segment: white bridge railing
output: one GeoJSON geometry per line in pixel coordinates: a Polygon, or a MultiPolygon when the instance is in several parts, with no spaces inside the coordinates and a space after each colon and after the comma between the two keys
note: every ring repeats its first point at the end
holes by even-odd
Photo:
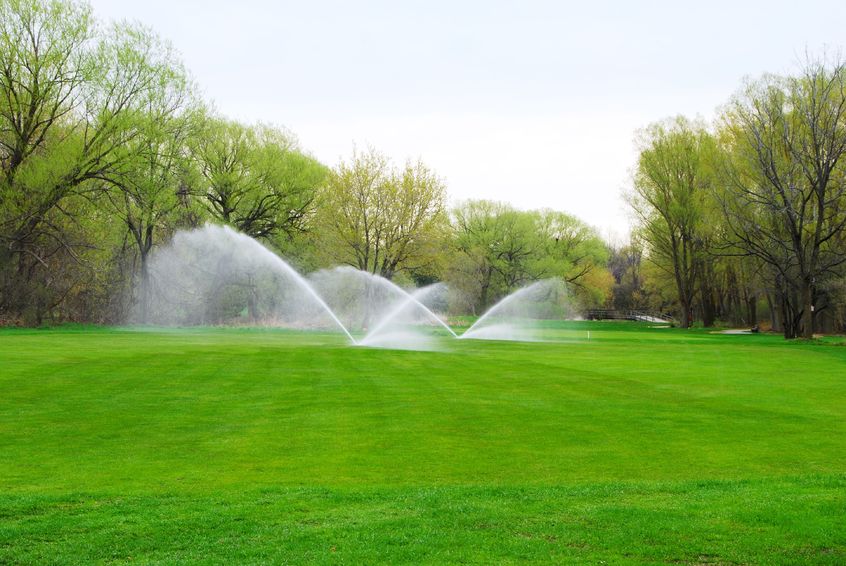
{"type": "Polygon", "coordinates": [[[646,322],[667,323],[672,323],[674,319],[671,314],[657,312],[634,310],[596,309],[590,309],[585,314],[585,318],[589,320],[629,320],[646,322]]]}

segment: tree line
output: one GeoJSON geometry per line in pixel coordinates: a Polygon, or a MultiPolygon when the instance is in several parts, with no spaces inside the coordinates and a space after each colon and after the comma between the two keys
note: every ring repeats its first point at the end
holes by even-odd
{"type": "Polygon", "coordinates": [[[302,149],[292,132],[266,124],[248,125],[227,119],[204,102],[173,48],[149,29],[136,24],[98,22],[87,3],[58,0],[0,0],[0,321],[17,325],[67,321],[124,322],[136,305],[143,321],[152,287],[148,265],[151,254],[177,231],[210,222],[226,224],[267,244],[305,271],[342,263],[409,284],[448,280],[466,292],[467,309],[476,312],[519,285],[543,276],[563,276],[584,290],[585,296],[601,301],[603,280],[594,271],[604,269],[606,250],[597,233],[572,216],[549,211],[523,212],[499,203],[467,202],[449,211],[444,181],[424,163],[413,160],[398,166],[373,148],[353,152],[351,159],[329,168],[302,149]]]}
{"type": "Polygon", "coordinates": [[[637,135],[639,153],[627,199],[638,220],[630,242],[623,245],[604,241],[594,229],[572,215],[552,210],[523,211],[501,202],[471,200],[449,207],[445,181],[420,160],[396,164],[375,148],[354,149],[349,158],[329,167],[303,149],[292,132],[269,124],[243,124],[224,117],[203,100],[174,49],[151,30],[134,23],[98,23],[88,4],[67,0],[0,0],[0,323],[33,325],[67,321],[110,323],[126,321],[132,311],[143,322],[151,288],[149,258],[177,232],[210,222],[228,225],[266,244],[305,272],[343,263],[409,285],[444,281],[462,297],[451,306],[458,312],[478,315],[509,292],[538,279],[557,277],[568,282],[582,306],[673,312],[678,325],[768,325],[791,338],[844,327],[846,316],[846,164],[846,73],[842,61],[810,60],[793,76],[768,75],[743,85],[712,124],[679,116],[650,125],[637,135]]]}
{"type": "MultiPolygon", "coordinates": [[[[651,279],[670,292],[668,297],[677,303],[681,325],[687,326],[697,319],[709,327],[719,318],[757,326],[761,309],[767,313],[772,328],[783,332],[785,338],[812,337],[817,330],[844,328],[846,244],[846,68],[843,61],[824,59],[808,59],[794,76],[769,75],[747,82],[722,109],[714,124],[680,117],[654,124],[642,131],[630,202],[639,220],[635,246],[652,266],[651,279]]],[[[635,299],[660,302],[661,291],[635,299]]],[[[620,276],[632,269],[621,256],[620,276]]],[[[632,300],[635,285],[629,280],[630,289],[622,293],[632,300]]]]}

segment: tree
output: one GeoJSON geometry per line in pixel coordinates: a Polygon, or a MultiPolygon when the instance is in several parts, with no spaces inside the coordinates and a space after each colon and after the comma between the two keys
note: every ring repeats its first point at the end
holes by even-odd
{"type": "Polygon", "coordinates": [[[37,274],[49,270],[51,259],[68,249],[68,240],[58,228],[60,218],[52,218],[56,205],[86,174],[78,164],[80,136],[70,124],[72,111],[83,105],[83,85],[93,75],[93,62],[88,44],[95,35],[90,10],[84,6],[54,3],[48,6],[37,2],[0,1],[0,166],[2,170],[0,181],[0,310],[10,311],[11,316],[21,313],[29,305],[37,305],[39,322],[45,301],[39,292],[43,285],[35,282],[37,274]],[[61,157],[61,161],[45,159],[47,149],[61,157]]]}
{"type": "Polygon", "coordinates": [[[838,275],[846,259],[846,174],[842,157],[846,151],[846,68],[842,62],[813,61],[806,64],[799,76],[787,78],[768,76],[748,85],[729,105],[723,120],[723,134],[731,156],[725,169],[725,187],[718,192],[729,228],[737,246],[747,254],[757,257],[770,268],[781,312],[785,339],[802,335],[809,339],[814,333],[815,302],[821,283],[838,275]]]}
{"type": "Polygon", "coordinates": [[[671,121],[654,124],[641,133],[640,153],[634,179],[634,192],[630,201],[641,222],[642,236],[648,245],[649,259],[671,274],[675,283],[681,314],[680,319],[683,327],[688,327],[691,321],[693,302],[697,292],[696,283],[703,264],[706,202],[712,182],[708,161],[715,145],[713,137],[700,125],[680,117],[671,121]]]}
{"type": "Polygon", "coordinates": [[[611,245],[608,263],[608,269],[614,280],[611,304],[613,309],[626,310],[645,310],[648,306],[644,291],[644,278],[642,272],[643,248],[636,239],[632,237],[630,243],[623,245],[611,245]]]}
{"type": "Polygon", "coordinates": [[[103,173],[104,193],[114,212],[129,232],[137,254],[139,279],[138,300],[140,320],[146,321],[152,291],[148,268],[148,259],[158,235],[172,226],[178,210],[187,208],[189,167],[186,146],[194,131],[196,106],[185,72],[169,46],[163,43],[148,30],[121,26],[114,30],[115,55],[122,73],[146,77],[148,86],[135,102],[131,128],[138,133],[116,151],[123,153],[119,166],[103,173]]]}
{"type": "Polygon", "coordinates": [[[595,231],[571,215],[550,210],[520,211],[502,203],[480,200],[472,200],[463,203],[454,210],[452,216],[453,233],[452,244],[455,250],[449,275],[451,284],[467,296],[474,311],[480,314],[491,302],[526,284],[540,279],[556,277],[570,283],[581,292],[583,301],[603,303],[611,281],[604,281],[596,267],[604,267],[607,260],[607,249],[595,231]]]}
{"type": "Polygon", "coordinates": [[[595,230],[574,216],[566,213],[546,209],[530,213],[533,217],[537,232],[541,240],[538,262],[532,269],[532,276],[537,279],[553,276],[559,277],[569,283],[578,285],[598,267],[605,267],[609,257],[607,246],[599,236],[595,230]]]}
{"type": "Polygon", "coordinates": [[[446,226],[444,182],[422,162],[409,162],[400,170],[393,168],[386,156],[371,149],[362,153],[355,150],[350,163],[341,162],[329,175],[320,195],[317,224],[323,251],[328,258],[390,279],[400,270],[410,271],[421,268],[433,260],[427,253],[430,244],[446,226]]]}
{"type": "Polygon", "coordinates": [[[528,263],[532,260],[541,243],[536,236],[534,222],[526,215],[503,203],[483,200],[469,200],[454,209],[452,215],[454,255],[452,259],[449,277],[451,285],[461,291],[468,297],[474,313],[481,314],[490,304],[492,299],[499,298],[514,288],[531,280],[528,263]]]}
{"type": "Polygon", "coordinates": [[[38,311],[37,320],[70,290],[57,288],[55,273],[65,261],[85,265],[83,254],[98,244],[76,238],[75,234],[86,234],[75,227],[86,220],[75,213],[85,208],[84,200],[92,198],[92,187],[103,183],[124,167],[131,154],[123,149],[137,142],[143,131],[136,127],[138,115],[143,112],[150,92],[158,90],[162,75],[142,63],[147,54],[138,49],[139,30],[125,26],[98,33],[88,5],[69,2],[26,0],[5,0],[0,3],[0,160],[3,169],[0,178],[0,269],[2,284],[0,309],[19,313],[35,304],[38,311]]]}
{"type": "Polygon", "coordinates": [[[231,121],[213,118],[206,120],[203,130],[192,142],[192,152],[202,176],[202,182],[198,191],[211,216],[255,238],[271,238],[283,233],[290,237],[305,229],[307,217],[312,210],[317,190],[326,175],[326,168],[316,160],[300,151],[293,136],[278,129],[263,125],[250,127],[231,121]]]}

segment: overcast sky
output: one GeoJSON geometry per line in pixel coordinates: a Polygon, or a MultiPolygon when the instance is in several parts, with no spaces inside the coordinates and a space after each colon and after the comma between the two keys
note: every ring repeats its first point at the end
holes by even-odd
{"type": "Polygon", "coordinates": [[[140,20],[175,45],[205,95],[224,115],[248,122],[265,121],[291,128],[305,149],[330,166],[350,155],[353,145],[372,145],[398,162],[419,157],[446,179],[451,199],[484,198],[507,201],[521,208],[550,207],[575,214],[610,236],[626,235],[630,222],[620,194],[630,185],[630,171],[635,159],[633,140],[637,128],[679,113],[710,119],[747,76],[793,71],[806,53],[839,52],[846,40],[846,1],[577,2],[415,1],[372,2],[300,0],[295,2],[148,0],[140,1],[92,0],[96,14],[104,20],[140,20]]]}

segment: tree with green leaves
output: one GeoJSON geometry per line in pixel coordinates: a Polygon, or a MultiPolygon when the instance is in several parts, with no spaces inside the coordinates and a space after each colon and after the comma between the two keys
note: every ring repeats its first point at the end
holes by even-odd
{"type": "Polygon", "coordinates": [[[594,229],[574,216],[567,213],[546,209],[532,213],[541,245],[536,264],[532,269],[533,276],[538,279],[553,276],[559,277],[571,284],[578,285],[594,270],[606,268],[610,253],[606,244],[594,229]]]}
{"type": "Polygon", "coordinates": [[[86,84],[96,76],[96,61],[90,46],[95,34],[90,8],[81,5],[60,3],[46,5],[39,2],[4,0],[0,4],[0,186],[0,310],[14,316],[33,306],[39,311],[36,317],[39,321],[47,301],[42,291],[58,257],[71,251],[71,244],[61,227],[64,219],[56,207],[70,192],[98,169],[86,156],[85,137],[74,125],[74,112],[86,105],[85,96],[86,84]]]}
{"type": "Polygon", "coordinates": [[[484,200],[468,200],[452,210],[452,246],[453,250],[448,277],[451,286],[461,292],[468,298],[470,307],[475,314],[481,314],[490,304],[493,299],[503,296],[510,289],[530,280],[527,264],[531,261],[539,244],[533,233],[533,224],[529,218],[504,203],[484,200]]]}
{"type": "Polygon", "coordinates": [[[607,261],[607,248],[594,230],[569,214],[550,210],[520,211],[504,203],[472,199],[461,204],[452,213],[452,245],[454,250],[448,275],[451,285],[465,294],[474,313],[480,313],[494,301],[528,283],[545,278],[558,277],[582,292],[582,298],[592,303],[603,302],[605,292],[597,280],[589,281],[591,272],[603,270],[607,261]]]}
{"type": "Polygon", "coordinates": [[[75,227],[86,220],[75,213],[97,192],[97,188],[131,165],[134,156],[125,148],[141,143],[145,129],[138,127],[140,117],[148,110],[149,102],[169,79],[171,60],[156,60],[158,45],[147,31],[133,26],[120,25],[98,30],[88,5],[72,2],[25,0],[3,0],[0,4],[0,218],[0,272],[2,276],[1,309],[15,313],[36,306],[40,318],[47,303],[40,296],[63,297],[70,289],[57,289],[55,272],[63,261],[85,265],[84,253],[99,244],[74,237],[84,232],[75,227]]]}
{"type": "Polygon", "coordinates": [[[411,271],[423,269],[431,262],[432,243],[446,227],[445,199],[446,195],[444,182],[422,162],[408,162],[400,169],[394,168],[387,157],[371,148],[364,152],[355,151],[350,162],[341,162],[330,174],[321,192],[316,224],[323,252],[329,261],[338,262],[391,279],[400,270],[411,271]]]}
{"type": "Polygon", "coordinates": [[[693,305],[697,292],[698,277],[702,274],[706,251],[707,211],[713,179],[711,160],[716,147],[714,138],[704,126],[680,117],[670,121],[653,124],[640,134],[640,153],[634,177],[634,189],[630,202],[640,221],[641,234],[648,246],[648,258],[671,275],[675,284],[679,305],[681,325],[686,328],[691,323],[693,305]]]}
{"type": "Polygon", "coordinates": [[[253,237],[269,239],[283,233],[290,237],[305,229],[309,214],[312,212],[317,190],[327,174],[327,168],[300,150],[293,135],[280,129],[262,125],[252,127],[219,118],[208,118],[197,136],[191,140],[191,151],[200,173],[200,183],[196,191],[212,217],[253,237]]]}
{"type": "Polygon", "coordinates": [[[182,66],[171,49],[148,30],[120,26],[113,31],[119,38],[117,56],[122,73],[148,77],[149,86],[136,101],[130,126],[137,134],[115,151],[121,155],[118,165],[103,174],[103,193],[114,213],[124,225],[134,245],[138,273],[137,296],[140,320],[146,321],[152,288],[148,268],[148,260],[154,244],[178,224],[178,217],[190,207],[188,192],[191,175],[187,144],[196,132],[197,105],[182,66]]]}

